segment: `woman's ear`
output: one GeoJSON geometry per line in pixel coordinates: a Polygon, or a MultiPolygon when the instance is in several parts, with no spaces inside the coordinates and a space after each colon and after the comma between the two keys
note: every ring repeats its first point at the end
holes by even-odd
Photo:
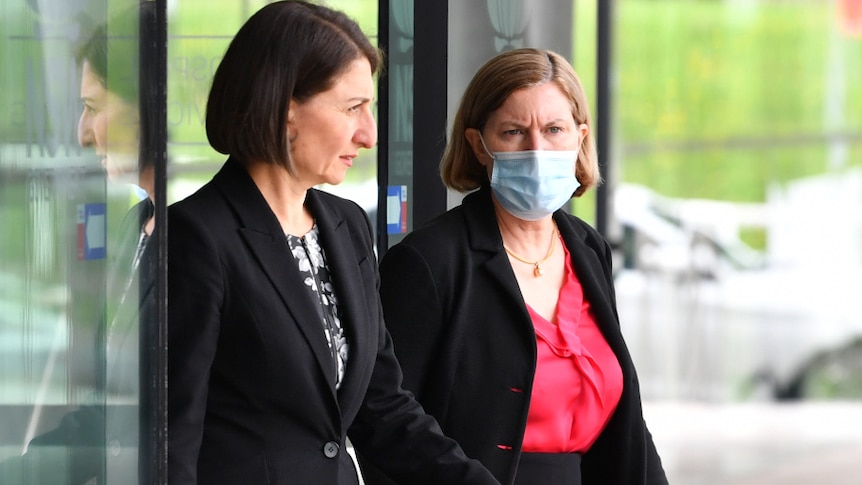
{"type": "Polygon", "coordinates": [[[478,129],[472,128],[467,128],[464,133],[465,137],[470,145],[475,157],[483,166],[487,166],[490,161],[492,160],[482,141],[481,134],[478,129]]]}
{"type": "Polygon", "coordinates": [[[579,124],[577,128],[580,138],[580,143],[582,144],[589,134],[589,128],[587,124],[582,123],[580,124],[579,124]]]}
{"type": "Polygon", "coordinates": [[[291,142],[295,138],[296,134],[295,118],[296,108],[298,104],[295,100],[292,99],[289,104],[287,116],[287,130],[288,138],[291,142]]]}

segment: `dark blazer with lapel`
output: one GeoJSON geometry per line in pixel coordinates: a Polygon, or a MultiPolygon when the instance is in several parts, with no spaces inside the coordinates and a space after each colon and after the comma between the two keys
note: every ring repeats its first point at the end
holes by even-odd
{"type": "MultiPolygon", "coordinates": [[[[381,296],[387,321],[404,374],[404,387],[413,391],[425,410],[436,417],[446,434],[456,439],[470,457],[478,458],[503,483],[513,482],[526,423],[536,359],[535,332],[503,246],[488,187],[467,196],[462,204],[406,236],[404,240],[388,250],[381,262],[381,296]]],[[[619,360],[623,372],[624,388],[620,403],[608,426],[582,461],[583,484],[666,484],[665,474],[642,416],[638,381],[620,329],[616,306],[609,246],[597,232],[578,218],[557,210],[554,216],[599,327],[619,360]]]]}
{"type": "Polygon", "coordinates": [[[424,413],[410,394],[400,389],[401,372],[393,353],[391,340],[384,327],[378,293],[379,279],[369,218],[355,203],[312,189],[307,194],[306,205],[315,218],[339,302],[339,310],[350,347],[346,373],[340,389],[336,392],[334,370],[314,301],[308,295],[279,223],[244,167],[230,158],[214,178],[193,195],[169,208],[169,483],[264,484],[356,484],[358,478],[345,446],[346,437],[376,463],[407,483],[497,483],[475,460],[467,460],[455,442],[442,436],[435,421],[424,413]]]}

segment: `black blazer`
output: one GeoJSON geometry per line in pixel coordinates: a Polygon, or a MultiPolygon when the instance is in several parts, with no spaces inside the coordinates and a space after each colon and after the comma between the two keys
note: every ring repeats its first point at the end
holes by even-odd
{"type": "MultiPolygon", "coordinates": [[[[478,458],[502,483],[513,483],[526,424],[536,359],[536,340],[530,317],[503,247],[489,191],[487,187],[467,196],[462,204],[411,233],[384,255],[381,264],[381,295],[387,321],[404,374],[404,387],[413,391],[426,410],[437,418],[446,434],[456,439],[470,457],[478,458]]],[[[591,226],[573,216],[557,210],[554,216],[597,322],[618,359],[623,372],[624,387],[619,406],[603,433],[582,460],[583,484],[666,484],[665,474],[643,419],[637,376],[620,330],[616,306],[609,245],[591,226]]],[[[385,483],[368,476],[368,484],[385,483]]]]}
{"type": "Polygon", "coordinates": [[[193,195],[169,207],[169,472],[171,484],[358,484],[356,470],[346,448],[346,437],[373,462],[406,483],[498,483],[476,460],[467,460],[455,442],[442,436],[436,423],[401,386],[401,373],[383,322],[378,293],[379,278],[370,222],[362,209],[354,203],[314,189],[308,191],[306,205],[315,218],[339,302],[340,315],[350,347],[345,377],[338,392],[334,386],[334,371],[317,308],[307,292],[279,222],[243,166],[230,158],[213,179],[193,195]]]}

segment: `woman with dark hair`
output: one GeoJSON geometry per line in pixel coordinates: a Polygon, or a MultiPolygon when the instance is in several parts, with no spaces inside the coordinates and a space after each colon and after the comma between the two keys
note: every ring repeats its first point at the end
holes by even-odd
{"type": "MultiPolygon", "coordinates": [[[[381,296],[385,315],[404,374],[404,384],[468,454],[480,460],[503,484],[660,485],[668,482],[643,417],[638,379],[620,329],[615,300],[610,247],[596,230],[563,209],[571,199],[582,195],[601,181],[586,94],[570,63],[556,53],[535,49],[518,49],[498,54],[479,69],[463,95],[441,166],[442,180],[449,189],[468,193],[462,204],[412,232],[386,252],[381,262],[381,296]]],[[[365,482],[376,485],[388,482],[368,473],[365,482]]]]}
{"type": "Polygon", "coordinates": [[[381,62],[377,51],[353,21],[339,11],[300,1],[281,1],[264,6],[240,28],[215,72],[207,106],[206,127],[211,146],[230,157],[218,173],[195,194],[169,207],[169,472],[171,484],[359,484],[357,472],[347,449],[348,438],[370,461],[404,484],[498,483],[478,462],[467,458],[456,443],[442,435],[438,425],[401,386],[401,372],[383,322],[378,293],[378,274],[370,221],[359,205],[315,189],[316,184],[340,184],[359,151],[376,145],[377,132],[372,110],[375,89],[373,77],[381,62]]]}

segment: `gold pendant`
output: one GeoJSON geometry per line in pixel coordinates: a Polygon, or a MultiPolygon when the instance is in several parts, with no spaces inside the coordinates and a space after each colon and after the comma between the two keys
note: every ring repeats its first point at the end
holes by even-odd
{"type": "Polygon", "coordinates": [[[535,265],[535,267],[533,272],[535,277],[539,277],[543,276],[544,272],[544,271],[537,262],[535,265]]]}

